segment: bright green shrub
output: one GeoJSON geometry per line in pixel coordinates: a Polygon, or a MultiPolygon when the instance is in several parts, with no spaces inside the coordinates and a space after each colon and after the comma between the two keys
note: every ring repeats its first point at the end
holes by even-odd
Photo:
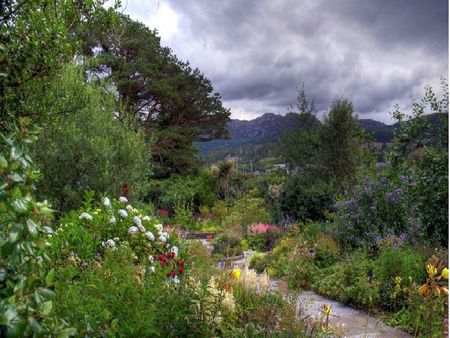
{"type": "Polygon", "coordinates": [[[334,240],[330,235],[322,235],[317,238],[317,240],[314,245],[315,257],[314,261],[316,265],[320,268],[328,267],[336,263],[339,256],[340,251],[338,246],[334,240]]]}
{"type": "Polygon", "coordinates": [[[37,185],[40,196],[47,198],[62,212],[80,207],[80,198],[85,190],[94,190],[100,193],[107,193],[116,196],[120,194],[123,184],[127,184],[133,197],[139,197],[146,188],[149,171],[149,152],[143,133],[135,123],[124,118],[119,119],[115,117],[116,106],[113,94],[104,92],[100,87],[93,83],[85,83],[81,67],[67,66],[58,78],[52,82],[47,91],[49,97],[57,97],[57,100],[49,100],[49,106],[44,108],[49,112],[50,117],[33,151],[38,166],[44,175],[37,185]]]}
{"type": "Polygon", "coordinates": [[[267,210],[264,200],[262,198],[254,197],[250,195],[245,195],[245,196],[235,201],[230,210],[230,214],[226,217],[224,221],[226,225],[242,225],[245,230],[248,225],[258,223],[270,223],[271,219],[270,214],[267,210]]]}
{"type": "Polygon", "coordinates": [[[348,301],[348,299],[345,288],[345,273],[343,264],[338,264],[320,270],[313,282],[312,288],[322,295],[339,301],[344,303],[348,301]]]}
{"type": "Polygon", "coordinates": [[[249,268],[252,269],[256,270],[256,272],[261,273],[266,269],[268,265],[268,261],[266,255],[261,253],[256,253],[251,256],[251,257],[249,261],[249,268]]]}

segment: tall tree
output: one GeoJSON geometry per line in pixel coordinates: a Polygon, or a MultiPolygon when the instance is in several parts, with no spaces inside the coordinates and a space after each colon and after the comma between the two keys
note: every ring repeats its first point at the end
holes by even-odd
{"type": "Polygon", "coordinates": [[[336,187],[342,190],[356,178],[356,173],[361,161],[362,148],[361,145],[363,132],[358,123],[357,117],[353,111],[353,106],[351,102],[345,99],[336,99],[332,104],[329,114],[325,117],[320,137],[322,160],[322,166],[327,177],[331,178],[336,187]]]}
{"type": "Polygon", "coordinates": [[[102,51],[96,58],[96,72],[107,72],[118,91],[121,100],[127,108],[143,125],[148,133],[155,141],[152,151],[155,162],[160,166],[155,168],[157,176],[163,177],[175,173],[184,173],[195,165],[195,149],[192,145],[194,141],[204,141],[226,136],[226,123],[229,118],[229,111],[222,106],[220,94],[214,92],[210,81],[197,69],[192,69],[188,62],[182,62],[173,54],[171,50],[160,45],[160,38],[152,31],[142,24],[132,20],[126,16],[120,16],[121,30],[119,34],[105,34],[105,32],[85,32],[85,52],[92,53],[94,47],[102,51]]]}

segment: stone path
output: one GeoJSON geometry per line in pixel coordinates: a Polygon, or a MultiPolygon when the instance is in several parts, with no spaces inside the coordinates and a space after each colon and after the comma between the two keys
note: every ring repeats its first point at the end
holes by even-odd
{"type": "MultiPolygon", "coordinates": [[[[320,318],[322,311],[324,305],[332,306],[330,317],[330,323],[343,337],[352,338],[408,338],[412,336],[400,330],[393,328],[361,311],[352,308],[335,301],[326,298],[311,291],[302,291],[298,295],[296,301],[297,313],[315,318],[320,318]]],[[[249,257],[247,253],[243,259],[234,263],[235,268],[245,268],[249,257]]],[[[273,280],[270,288],[277,291],[281,289],[279,281],[273,280]]]]}

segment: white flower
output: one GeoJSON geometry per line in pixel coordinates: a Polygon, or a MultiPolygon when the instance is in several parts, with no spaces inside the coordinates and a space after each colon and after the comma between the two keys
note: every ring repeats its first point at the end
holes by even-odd
{"type": "Polygon", "coordinates": [[[150,221],[151,220],[150,216],[144,216],[142,220],[145,221],[150,221]]]}
{"type": "Polygon", "coordinates": [[[126,207],[126,209],[130,212],[132,212],[134,208],[130,205],[128,204],[126,207]]]}
{"type": "Polygon", "coordinates": [[[137,226],[140,232],[145,233],[146,231],[145,227],[141,225],[139,225],[137,226]]]}
{"type": "Polygon", "coordinates": [[[109,239],[105,242],[102,242],[102,246],[106,248],[114,248],[116,245],[115,241],[113,239],[109,239]]]}
{"type": "Polygon", "coordinates": [[[128,213],[124,210],[122,209],[121,208],[118,212],[121,217],[124,218],[128,217],[128,213]]]}
{"type": "Polygon", "coordinates": [[[122,196],[120,198],[119,196],[119,201],[123,203],[128,203],[128,199],[126,197],[122,196]]]}
{"type": "Polygon", "coordinates": [[[163,225],[161,224],[156,224],[155,227],[158,231],[162,231],[163,229],[163,225]]]}
{"type": "Polygon", "coordinates": [[[128,229],[128,233],[131,234],[135,234],[139,232],[138,228],[136,226],[132,226],[128,229]]]}
{"type": "Polygon", "coordinates": [[[155,237],[153,233],[149,231],[148,230],[145,234],[146,238],[151,241],[154,241],[155,239],[155,237]]]}
{"type": "Polygon", "coordinates": [[[134,218],[133,216],[133,220],[136,225],[136,226],[140,227],[138,226],[142,226],[142,222],[140,218],[137,216],[135,216],[134,218]]]}
{"type": "Polygon", "coordinates": [[[103,200],[103,204],[105,207],[109,207],[109,209],[112,205],[110,199],[107,197],[106,196],[103,200]]]}
{"type": "Polygon", "coordinates": [[[153,255],[149,255],[148,257],[148,261],[151,263],[155,262],[154,261],[154,259],[153,255]]]}
{"type": "Polygon", "coordinates": [[[86,220],[90,221],[94,218],[88,213],[84,212],[79,216],[80,221],[82,219],[86,219],[86,220]]]}
{"type": "Polygon", "coordinates": [[[178,256],[179,249],[177,248],[179,247],[173,246],[170,250],[171,253],[172,251],[175,255],[175,257],[178,256]]]}
{"type": "Polygon", "coordinates": [[[109,223],[112,224],[116,224],[116,220],[115,217],[111,217],[113,218],[110,218],[109,223]]]}
{"type": "Polygon", "coordinates": [[[173,283],[178,285],[180,282],[179,278],[177,277],[179,276],[173,276],[175,277],[171,277],[171,280],[173,283]]]}
{"type": "Polygon", "coordinates": [[[156,268],[155,270],[155,266],[151,266],[150,269],[151,272],[155,272],[156,268]]]}
{"type": "Polygon", "coordinates": [[[167,238],[165,236],[161,235],[158,239],[163,242],[166,242],[167,240],[167,238]]]}

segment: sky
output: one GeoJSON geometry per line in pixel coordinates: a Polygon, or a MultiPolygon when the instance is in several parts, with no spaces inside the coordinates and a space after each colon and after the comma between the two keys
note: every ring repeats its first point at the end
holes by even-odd
{"type": "Polygon", "coordinates": [[[304,85],[307,98],[315,97],[319,115],[323,115],[337,97],[351,100],[359,118],[369,118],[389,123],[393,122],[390,113],[397,103],[404,112],[410,111],[412,99],[420,99],[426,85],[430,85],[439,93],[441,76],[448,77],[448,0],[245,0],[122,0],[122,10],[131,17],[158,31],[163,45],[171,48],[178,58],[200,69],[211,81],[215,90],[221,94],[223,105],[231,110],[231,118],[249,120],[268,112],[285,114],[296,101],[298,90],[304,85]]]}

